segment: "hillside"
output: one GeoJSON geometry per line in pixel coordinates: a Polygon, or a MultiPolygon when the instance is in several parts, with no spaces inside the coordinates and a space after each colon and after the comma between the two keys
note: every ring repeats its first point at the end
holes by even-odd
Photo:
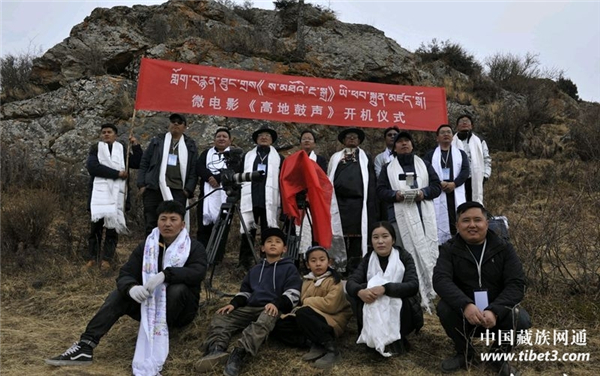
{"type": "MultiPolygon", "coordinates": [[[[70,36],[34,61],[30,90],[23,94],[3,88],[0,112],[2,189],[1,329],[0,348],[2,375],[129,375],[137,328],[129,318],[121,319],[98,347],[94,366],[82,369],[51,369],[41,361],[65,350],[74,341],[115,283],[116,269],[104,275],[96,271],[82,272],[80,255],[86,246],[89,215],[85,209],[88,175],[84,167],[89,144],[97,140],[99,123],[114,122],[125,136],[133,124],[135,135],[144,147],[154,134],[163,131],[167,114],[141,110],[132,121],[140,57],[274,73],[401,85],[438,86],[446,88],[449,121],[453,123],[459,113],[473,114],[476,132],[487,140],[493,159],[493,173],[485,188],[485,203],[492,213],[509,217],[511,239],[523,261],[529,285],[523,304],[533,316],[534,330],[563,331],[587,330],[587,346],[533,345],[534,352],[591,352],[590,362],[518,362],[523,375],[595,375],[600,367],[600,221],[600,156],[595,141],[600,128],[600,104],[575,101],[552,79],[516,74],[493,78],[481,72],[463,51],[449,57],[461,57],[462,65],[444,55],[410,52],[372,26],[341,23],[330,11],[307,6],[303,11],[304,50],[298,50],[297,7],[292,4],[277,11],[243,8],[230,9],[214,1],[172,1],[156,6],[99,8],[72,29],[70,36]]],[[[357,335],[354,320],[343,339],[343,362],[329,373],[333,375],[397,374],[399,369],[415,375],[438,375],[439,362],[452,352],[436,316],[427,316],[422,335],[410,338],[413,350],[406,356],[385,360],[353,344],[357,335]]],[[[210,315],[227,300],[212,298],[189,328],[173,333],[171,352],[163,375],[191,375],[210,315]]],[[[322,375],[300,360],[304,350],[286,348],[271,340],[245,370],[245,374],[322,375]]],[[[210,145],[215,128],[226,125],[232,129],[235,145],[248,150],[250,134],[261,122],[243,119],[190,115],[188,135],[195,139],[200,150],[210,145]]],[[[137,189],[132,187],[133,205],[128,221],[132,234],[120,240],[118,251],[122,262],[143,237],[143,215],[137,189]]],[[[296,151],[298,134],[305,124],[273,123],[281,138],[276,146],[284,155],[296,151]]],[[[327,158],[339,148],[338,127],[311,125],[319,137],[318,150],[327,158]]],[[[236,289],[241,276],[233,266],[233,255],[217,268],[217,283],[229,292],[236,289]]],[[[367,129],[364,148],[374,156],[383,148],[381,129],[367,129]]],[[[435,144],[431,132],[414,132],[417,152],[422,155],[435,144]]],[[[487,372],[479,366],[464,374],[478,375],[487,372]]],[[[236,249],[236,239],[231,239],[229,249],[236,249]]]]}

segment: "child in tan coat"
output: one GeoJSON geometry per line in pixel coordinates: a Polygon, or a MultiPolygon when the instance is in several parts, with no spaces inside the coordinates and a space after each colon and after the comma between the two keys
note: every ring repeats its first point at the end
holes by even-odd
{"type": "Polygon", "coordinates": [[[305,252],[305,263],[310,272],[304,276],[301,295],[301,305],[293,310],[291,314],[283,316],[277,323],[283,330],[274,332],[300,338],[304,338],[310,341],[312,345],[310,351],[301,358],[307,361],[316,361],[312,364],[317,368],[326,369],[330,368],[341,359],[340,353],[335,341],[343,332],[352,314],[351,307],[345,296],[343,285],[340,281],[340,276],[331,266],[332,261],[326,249],[316,245],[305,252]],[[290,330],[291,325],[296,330],[290,330]]]}

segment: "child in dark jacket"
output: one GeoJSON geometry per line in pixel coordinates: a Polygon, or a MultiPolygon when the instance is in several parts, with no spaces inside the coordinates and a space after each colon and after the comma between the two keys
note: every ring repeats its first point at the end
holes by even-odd
{"type": "Polygon", "coordinates": [[[210,324],[207,336],[204,342],[205,355],[197,365],[197,371],[203,372],[211,370],[226,359],[228,355],[226,351],[232,335],[236,332],[243,329],[241,338],[229,357],[224,372],[228,376],[237,376],[248,353],[254,356],[273,328],[280,314],[290,312],[299,302],[301,283],[301,279],[297,269],[292,259],[281,257],[287,251],[285,234],[278,228],[270,228],[262,233],[262,250],[265,254],[265,258],[262,263],[255,266],[249,271],[242,283],[240,290],[228,304],[217,311],[210,324]]]}
{"type": "Polygon", "coordinates": [[[327,250],[319,245],[308,249],[304,256],[306,264],[310,272],[304,276],[301,297],[301,306],[294,309],[292,314],[284,315],[278,322],[274,334],[286,343],[295,344],[301,341],[309,340],[312,345],[310,351],[301,358],[306,361],[314,361],[313,366],[322,369],[329,369],[340,360],[340,352],[334,340],[341,335],[352,315],[352,311],[349,303],[345,296],[343,284],[341,283],[339,274],[331,267],[332,261],[327,250]]]}

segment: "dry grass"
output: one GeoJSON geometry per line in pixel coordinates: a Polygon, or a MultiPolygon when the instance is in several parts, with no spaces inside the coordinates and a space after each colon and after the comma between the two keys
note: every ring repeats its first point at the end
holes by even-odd
{"type": "MultiPolygon", "coordinates": [[[[115,285],[116,270],[102,275],[96,270],[81,272],[82,261],[63,249],[42,249],[37,255],[40,263],[28,258],[28,263],[20,267],[3,261],[1,292],[0,349],[2,375],[130,375],[138,324],[128,317],[122,318],[103,339],[95,352],[95,363],[88,367],[67,367],[57,368],[45,365],[43,359],[57,355],[77,341],[86,324],[115,285]]],[[[511,235],[522,258],[527,261],[526,270],[531,270],[528,247],[541,242],[550,224],[560,224],[547,236],[572,242],[578,239],[567,236],[574,227],[597,232],[599,227],[588,226],[596,216],[598,195],[576,193],[587,192],[585,179],[599,179],[586,165],[559,165],[552,161],[519,159],[516,154],[495,154],[495,173],[486,187],[488,204],[494,213],[507,215],[511,223],[511,235]],[[580,210],[560,211],[551,209],[574,198],[583,200],[580,210]],[[565,176],[561,181],[543,180],[541,176],[552,171],[565,176]],[[561,213],[572,217],[544,219],[540,215],[557,215],[561,213]],[[549,195],[542,187],[553,187],[558,193],[549,195]]],[[[272,339],[268,340],[257,357],[249,360],[243,370],[244,375],[395,375],[401,372],[413,375],[438,375],[441,360],[452,355],[451,344],[435,315],[426,315],[424,328],[418,336],[410,335],[412,350],[407,355],[386,359],[355,342],[358,335],[355,320],[351,321],[346,334],[340,339],[343,361],[328,372],[317,370],[299,359],[306,349],[290,348],[272,339]]],[[[561,354],[565,352],[591,352],[591,362],[521,362],[515,364],[523,375],[596,375],[599,368],[600,346],[598,295],[577,293],[570,290],[569,280],[563,280],[547,265],[550,280],[545,291],[531,288],[522,304],[533,316],[534,330],[587,330],[587,346],[520,346],[516,351],[530,349],[539,352],[556,350],[561,354]]],[[[195,375],[194,364],[203,355],[200,349],[209,322],[215,310],[227,302],[228,298],[206,300],[205,291],[201,297],[205,303],[193,323],[186,328],[171,331],[171,351],[162,375],[195,375]]],[[[238,226],[234,222],[231,229],[229,249],[223,264],[216,268],[214,286],[222,291],[235,292],[244,274],[234,268],[237,260],[238,226]]],[[[123,263],[140,238],[140,228],[130,238],[122,237],[118,250],[119,258],[123,263]]],[[[83,219],[78,227],[69,228],[75,238],[84,238],[88,225],[83,219]]],[[[483,366],[477,366],[456,375],[479,375],[492,373],[483,366]]],[[[575,271],[581,269],[572,258],[565,258],[568,267],[575,271]]],[[[574,244],[561,244],[555,249],[570,250],[574,244]]],[[[74,215],[85,219],[84,211],[74,210],[74,215]]],[[[478,338],[474,340],[479,349],[485,350],[478,338]]],[[[51,236],[56,237],[64,232],[54,231],[51,236]]],[[[591,236],[593,232],[577,232],[591,236]]],[[[219,368],[213,374],[222,374],[219,368]]],[[[134,202],[134,207],[142,203],[134,202]]]]}

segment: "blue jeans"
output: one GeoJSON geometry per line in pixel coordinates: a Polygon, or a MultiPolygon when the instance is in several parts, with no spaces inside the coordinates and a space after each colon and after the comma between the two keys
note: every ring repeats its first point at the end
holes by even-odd
{"type": "MultiPolygon", "coordinates": [[[[110,330],[120,317],[127,315],[137,321],[140,321],[141,315],[141,305],[128,296],[124,296],[119,290],[114,290],[109,294],[104,303],[95,315],[90,321],[80,339],[90,341],[97,345],[102,337],[110,330]]],[[[167,323],[168,327],[181,327],[190,323],[195,317],[197,313],[199,305],[199,296],[195,295],[185,284],[170,284],[167,288],[167,323]]]]}

